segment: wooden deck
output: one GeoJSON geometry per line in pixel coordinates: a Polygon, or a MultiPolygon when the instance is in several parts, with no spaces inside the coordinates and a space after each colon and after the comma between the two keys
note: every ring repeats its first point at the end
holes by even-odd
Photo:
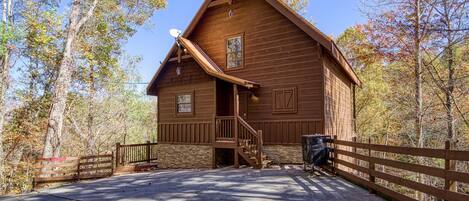
{"type": "Polygon", "coordinates": [[[19,200],[29,201],[36,200],[60,201],[65,200],[181,200],[319,200],[360,201],[380,201],[384,200],[367,191],[340,178],[329,175],[313,176],[303,171],[301,166],[279,166],[271,168],[257,170],[250,168],[242,168],[238,169],[230,168],[211,170],[162,170],[155,172],[119,176],[90,182],[77,183],[55,189],[43,190],[41,192],[28,194],[17,197],[5,197],[0,199],[8,201],[19,200]]]}

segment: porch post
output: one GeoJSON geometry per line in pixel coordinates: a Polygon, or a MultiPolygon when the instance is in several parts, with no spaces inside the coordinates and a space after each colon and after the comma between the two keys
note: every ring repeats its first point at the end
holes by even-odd
{"type": "Polygon", "coordinates": [[[233,100],[234,98],[233,104],[234,108],[233,112],[234,116],[234,123],[233,134],[236,147],[235,146],[234,155],[234,163],[235,168],[239,168],[238,146],[238,125],[239,107],[239,100],[238,89],[236,84],[233,84],[233,100]]]}

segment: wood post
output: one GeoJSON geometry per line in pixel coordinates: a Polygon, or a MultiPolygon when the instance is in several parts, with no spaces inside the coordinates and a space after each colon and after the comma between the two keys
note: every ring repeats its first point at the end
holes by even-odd
{"type": "MultiPolygon", "coordinates": [[[[456,161],[448,159],[448,151],[452,149],[452,145],[450,141],[448,139],[445,143],[445,148],[447,152],[446,151],[445,158],[445,169],[446,173],[449,171],[455,171],[456,169],[456,161]]],[[[457,186],[456,182],[449,179],[445,177],[445,190],[456,192],[457,192],[457,186]]]]}
{"type": "Polygon", "coordinates": [[[216,149],[213,145],[212,148],[212,169],[216,169],[217,168],[216,159],[216,149]]]}
{"type": "MultiPolygon", "coordinates": [[[[358,165],[358,160],[355,158],[353,158],[353,164],[358,165]]],[[[357,153],[357,149],[354,145],[354,147],[352,147],[352,151],[353,153],[357,153]]],[[[357,142],[357,137],[352,137],[352,141],[355,142],[357,142]]],[[[355,170],[354,169],[354,173],[358,175],[359,173],[359,171],[355,170]]]]}
{"type": "Polygon", "coordinates": [[[239,168],[240,164],[239,166],[239,154],[238,152],[239,148],[237,147],[235,148],[234,149],[234,166],[235,168],[239,168]]]}
{"type": "Polygon", "coordinates": [[[111,175],[110,175],[111,177],[114,173],[114,163],[115,159],[114,152],[111,152],[111,175]]]}
{"type": "Polygon", "coordinates": [[[81,173],[80,169],[81,167],[80,166],[81,162],[80,164],[81,159],[81,155],[79,158],[78,156],[77,169],[77,176],[76,181],[79,181],[80,179],[80,171],[81,173]]]}
{"type": "Polygon", "coordinates": [[[235,139],[236,146],[238,146],[238,125],[239,107],[239,101],[237,85],[235,83],[233,86],[233,102],[234,108],[233,112],[234,116],[234,133],[233,135],[235,139]]]}
{"type": "MultiPolygon", "coordinates": [[[[369,176],[369,180],[371,183],[375,183],[375,176],[372,175],[375,170],[375,163],[372,161],[370,160],[368,161],[369,165],[369,173],[368,171],[369,176]]],[[[371,157],[372,157],[371,150],[371,146],[370,148],[371,142],[371,138],[368,138],[368,156],[371,157]]],[[[369,189],[370,193],[375,193],[375,191],[371,188],[369,189]]]]}
{"type": "Polygon", "coordinates": [[[258,161],[261,169],[263,165],[262,151],[263,149],[263,134],[262,130],[259,130],[257,131],[258,135],[258,154],[257,152],[258,156],[258,161]]]}
{"type": "Polygon", "coordinates": [[[116,143],[116,168],[119,167],[120,163],[121,156],[120,147],[120,143],[116,143]]]}
{"type": "Polygon", "coordinates": [[[336,175],[337,174],[336,170],[338,169],[338,163],[335,161],[338,159],[338,155],[337,151],[338,147],[336,142],[337,140],[337,135],[334,135],[333,138],[333,149],[334,153],[333,164],[333,171],[336,175]]]}
{"type": "Polygon", "coordinates": [[[239,145],[238,138],[238,124],[239,108],[239,104],[238,89],[236,84],[233,84],[233,112],[234,116],[233,129],[233,135],[236,147],[234,150],[234,163],[235,168],[239,168],[239,158],[238,149],[239,145]]]}
{"type": "Polygon", "coordinates": [[[152,162],[150,161],[151,157],[151,145],[150,147],[151,142],[149,141],[147,141],[146,149],[146,153],[147,163],[148,163],[152,162]]]}

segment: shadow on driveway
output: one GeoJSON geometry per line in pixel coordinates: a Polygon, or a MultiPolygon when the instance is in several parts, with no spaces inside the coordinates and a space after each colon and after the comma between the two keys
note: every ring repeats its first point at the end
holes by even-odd
{"type": "Polygon", "coordinates": [[[19,200],[34,201],[96,200],[194,200],[312,200],[377,201],[384,200],[370,193],[366,190],[351,184],[341,178],[325,175],[314,177],[302,171],[301,166],[283,166],[260,170],[248,168],[235,169],[231,168],[226,168],[211,170],[159,170],[155,172],[126,175],[92,181],[76,183],[52,189],[44,189],[36,192],[15,197],[4,197],[0,200],[13,201],[19,200]]]}

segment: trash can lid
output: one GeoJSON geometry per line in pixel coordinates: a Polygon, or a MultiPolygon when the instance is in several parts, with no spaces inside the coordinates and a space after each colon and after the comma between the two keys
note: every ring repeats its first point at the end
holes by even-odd
{"type": "Polygon", "coordinates": [[[305,134],[307,135],[302,135],[302,137],[307,138],[327,138],[332,136],[321,134],[305,134]]]}

